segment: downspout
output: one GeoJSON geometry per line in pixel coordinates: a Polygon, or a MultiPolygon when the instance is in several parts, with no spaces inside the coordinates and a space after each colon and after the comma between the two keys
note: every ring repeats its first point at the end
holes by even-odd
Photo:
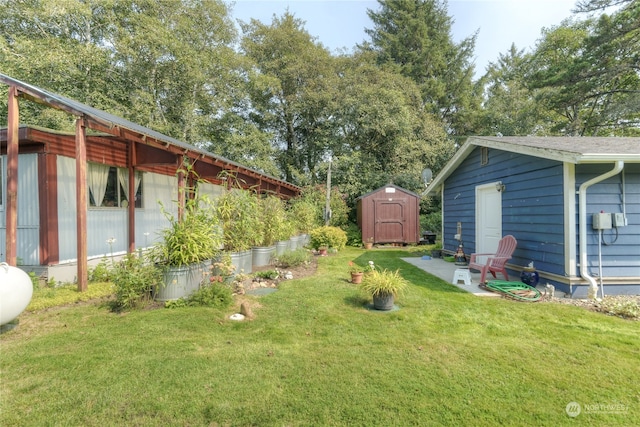
{"type": "Polygon", "coordinates": [[[581,277],[589,282],[588,299],[595,299],[597,295],[598,284],[594,278],[589,273],[587,267],[587,245],[586,241],[587,235],[586,212],[587,198],[587,189],[592,185],[607,179],[612,176],[621,172],[624,166],[624,161],[617,161],[613,169],[603,174],[581,184],[579,188],[579,240],[580,262],[580,273],[581,277]]]}

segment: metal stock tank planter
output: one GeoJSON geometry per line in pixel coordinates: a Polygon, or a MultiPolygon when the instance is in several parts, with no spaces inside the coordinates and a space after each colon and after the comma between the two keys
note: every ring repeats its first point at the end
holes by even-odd
{"type": "Polygon", "coordinates": [[[253,259],[252,250],[248,250],[233,252],[229,253],[231,259],[231,263],[235,268],[235,273],[250,274],[253,269],[253,259]]]}
{"type": "Polygon", "coordinates": [[[202,281],[210,275],[211,261],[217,256],[222,245],[222,238],[218,221],[211,213],[214,209],[205,209],[211,203],[206,196],[198,196],[193,198],[189,198],[185,205],[182,218],[178,219],[173,214],[168,212],[161,206],[165,217],[169,220],[170,226],[162,231],[163,241],[152,248],[152,258],[157,266],[162,269],[163,277],[163,285],[158,286],[153,297],[159,301],[166,301],[186,297],[198,290],[202,281]]]}
{"type": "Polygon", "coordinates": [[[277,255],[281,255],[285,253],[285,252],[289,250],[289,240],[281,240],[276,242],[275,250],[276,254],[277,255]]]}
{"type": "Polygon", "coordinates": [[[203,280],[208,279],[210,272],[210,262],[205,262],[186,266],[172,267],[167,267],[163,273],[164,285],[159,287],[156,291],[155,295],[155,299],[162,302],[187,297],[199,289],[203,280]]]}
{"type": "Polygon", "coordinates": [[[271,264],[271,261],[276,252],[276,246],[258,247],[252,247],[252,267],[257,267],[269,265],[271,264]]]}

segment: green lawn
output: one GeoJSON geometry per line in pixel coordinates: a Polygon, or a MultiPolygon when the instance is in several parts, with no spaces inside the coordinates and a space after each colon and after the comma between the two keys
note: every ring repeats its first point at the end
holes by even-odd
{"type": "Polygon", "coordinates": [[[316,276],[283,283],[277,293],[255,298],[254,320],[238,323],[227,319],[235,310],[222,311],[206,308],[160,309],[114,314],[101,304],[86,304],[50,309],[21,315],[19,327],[0,336],[0,426],[222,425],[291,426],[526,425],[635,425],[640,418],[640,323],[612,317],[568,305],[520,302],[472,296],[399,260],[408,253],[400,250],[348,250],[320,259],[316,276]],[[398,268],[413,285],[397,300],[401,310],[384,313],[367,310],[365,297],[347,281],[348,261],[357,258],[364,263],[372,259],[378,267],[398,268]],[[564,409],[571,402],[580,403],[582,412],[576,417],[569,417],[564,409]]]}

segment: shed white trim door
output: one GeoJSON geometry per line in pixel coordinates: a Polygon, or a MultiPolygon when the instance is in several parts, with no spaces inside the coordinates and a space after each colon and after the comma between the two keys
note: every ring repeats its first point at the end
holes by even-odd
{"type": "Polygon", "coordinates": [[[502,193],[497,190],[496,183],[481,185],[476,187],[476,253],[493,253],[497,250],[499,241],[502,237],[502,193]]]}

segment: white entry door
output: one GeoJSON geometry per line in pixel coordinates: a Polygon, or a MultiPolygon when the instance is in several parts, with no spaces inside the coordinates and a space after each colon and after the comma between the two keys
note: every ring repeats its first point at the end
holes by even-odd
{"type": "Polygon", "coordinates": [[[476,253],[493,253],[497,250],[499,241],[502,237],[502,193],[497,190],[496,183],[481,185],[476,188],[476,253]]]}

